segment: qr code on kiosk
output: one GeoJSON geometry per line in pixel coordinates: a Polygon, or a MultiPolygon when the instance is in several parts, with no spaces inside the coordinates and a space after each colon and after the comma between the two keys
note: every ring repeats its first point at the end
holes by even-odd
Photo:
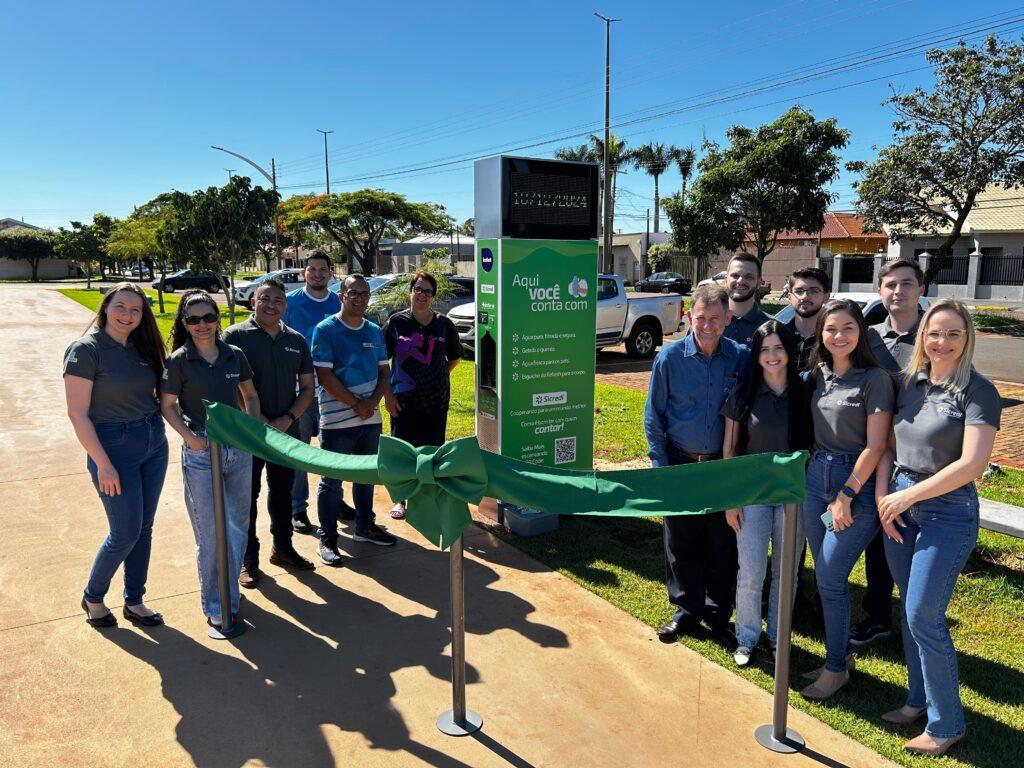
{"type": "Polygon", "coordinates": [[[556,438],[554,446],[555,452],[554,464],[562,464],[576,462],[576,436],[570,437],[556,438]]]}

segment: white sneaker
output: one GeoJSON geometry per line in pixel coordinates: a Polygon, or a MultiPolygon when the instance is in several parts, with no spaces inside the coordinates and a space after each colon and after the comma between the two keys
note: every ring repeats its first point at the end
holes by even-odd
{"type": "Polygon", "coordinates": [[[739,646],[733,654],[734,663],[739,667],[745,667],[749,665],[752,657],[752,650],[745,646],[739,646]]]}

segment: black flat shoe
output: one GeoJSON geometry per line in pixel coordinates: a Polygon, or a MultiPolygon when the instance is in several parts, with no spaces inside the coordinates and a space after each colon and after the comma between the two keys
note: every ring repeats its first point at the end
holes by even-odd
{"type": "Polygon", "coordinates": [[[85,611],[87,618],[87,623],[94,628],[107,628],[117,626],[117,620],[111,611],[99,618],[93,618],[90,613],[87,603],[83,596],[81,604],[82,609],[85,611]]]}
{"type": "Polygon", "coordinates": [[[140,615],[133,612],[127,606],[123,606],[123,616],[130,621],[141,626],[151,627],[165,624],[161,613],[156,613],[146,616],[140,615]]]}

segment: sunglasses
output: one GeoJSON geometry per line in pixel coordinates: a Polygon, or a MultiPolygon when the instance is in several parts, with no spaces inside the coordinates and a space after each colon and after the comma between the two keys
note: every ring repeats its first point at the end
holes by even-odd
{"type": "Polygon", "coordinates": [[[215,313],[211,312],[203,315],[194,315],[186,316],[184,319],[185,324],[191,326],[195,326],[201,323],[212,324],[217,323],[219,319],[219,315],[215,313]]]}

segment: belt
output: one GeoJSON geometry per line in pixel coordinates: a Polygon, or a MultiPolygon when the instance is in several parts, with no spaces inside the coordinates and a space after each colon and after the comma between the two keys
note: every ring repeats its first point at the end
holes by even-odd
{"type": "Polygon", "coordinates": [[[680,452],[679,453],[696,462],[702,462],[720,459],[722,456],[721,452],[705,454],[698,454],[676,448],[680,452]]]}

